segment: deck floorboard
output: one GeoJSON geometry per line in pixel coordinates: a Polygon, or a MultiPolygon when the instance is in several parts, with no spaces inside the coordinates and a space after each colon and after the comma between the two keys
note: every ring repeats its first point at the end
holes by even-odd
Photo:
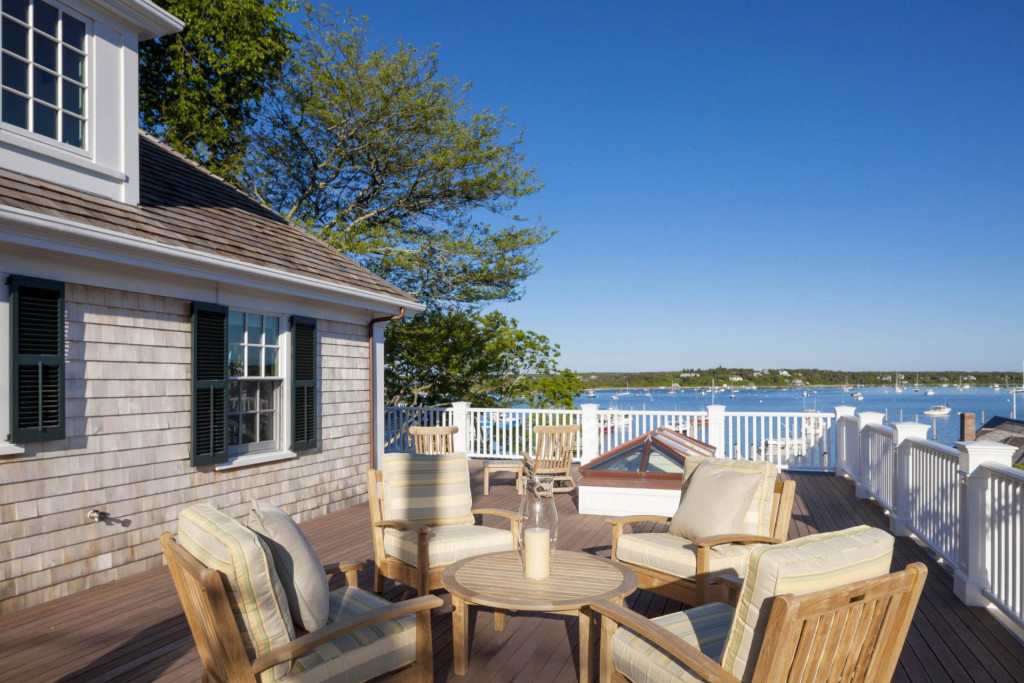
{"type": "MultiPolygon", "coordinates": [[[[166,568],[159,568],[0,618],[0,670],[5,681],[194,681],[200,678],[199,660],[166,568]]],[[[929,551],[911,539],[899,538],[894,556],[894,568],[919,560],[929,566],[928,580],[894,679],[898,681],[1024,681],[1024,647],[984,609],[966,607],[953,595],[951,575],[929,551]]],[[[511,681],[575,681],[577,676],[578,630],[577,619],[562,615],[510,613],[504,632],[495,632],[491,610],[471,610],[471,654],[466,678],[453,674],[450,598],[443,591],[444,606],[433,613],[435,680],[503,683],[511,681]]],[[[875,503],[857,499],[851,482],[824,474],[786,473],[798,483],[790,532],[792,537],[864,524],[887,528],[888,518],[875,503]]],[[[363,504],[309,521],[301,525],[323,561],[372,559],[367,505],[363,504]]],[[[571,495],[558,495],[559,547],[609,557],[610,530],[602,518],[578,515],[571,495]]],[[[494,478],[489,496],[483,497],[481,466],[473,465],[474,496],[477,506],[516,509],[520,501],[509,478],[494,478]]],[[[680,603],[640,590],[627,599],[628,607],[651,617],[680,610],[680,603]]],[[[391,601],[411,596],[411,590],[386,580],[382,595],[391,601]]],[[[358,575],[362,588],[372,587],[372,566],[358,575]]],[[[652,531],[664,526],[647,522],[637,530],[652,531]]],[[[484,524],[502,527],[503,520],[485,517],[484,524]]],[[[342,584],[337,577],[331,587],[342,584]]]]}

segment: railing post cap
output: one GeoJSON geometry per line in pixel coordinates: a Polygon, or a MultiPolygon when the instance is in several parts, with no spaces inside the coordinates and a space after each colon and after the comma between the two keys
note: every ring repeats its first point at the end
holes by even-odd
{"type": "Polygon", "coordinates": [[[908,438],[916,438],[927,439],[930,425],[923,423],[905,422],[902,422],[891,425],[895,433],[895,441],[897,445],[908,438]]]}
{"type": "Polygon", "coordinates": [[[863,412],[858,415],[860,426],[863,427],[870,424],[882,424],[885,417],[885,413],[873,412],[863,412]]]}
{"type": "Polygon", "coordinates": [[[594,403],[584,403],[579,405],[581,409],[587,411],[596,411],[599,407],[600,404],[594,403]]]}
{"type": "Polygon", "coordinates": [[[466,409],[471,406],[471,402],[465,401],[457,401],[451,403],[452,407],[460,409],[466,409]]]}
{"type": "Polygon", "coordinates": [[[856,410],[856,406],[847,406],[835,406],[834,409],[836,419],[843,417],[854,417],[856,410]]]}
{"type": "Polygon", "coordinates": [[[724,416],[727,408],[723,405],[710,405],[705,408],[709,417],[720,417],[724,416]]]}
{"type": "Polygon", "coordinates": [[[955,445],[960,455],[959,470],[969,475],[973,474],[978,467],[986,462],[1005,466],[1012,466],[1012,459],[1016,450],[1015,446],[991,441],[957,441],[955,445]]]}

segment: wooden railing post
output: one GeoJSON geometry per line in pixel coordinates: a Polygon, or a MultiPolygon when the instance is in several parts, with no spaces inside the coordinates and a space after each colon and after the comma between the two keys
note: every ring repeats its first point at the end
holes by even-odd
{"type": "MultiPolygon", "coordinates": [[[[909,438],[927,439],[929,426],[925,424],[904,422],[892,425],[894,432],[893,446],[895,450],[894,501],[895,508],[890,515],[890,530],[894,535],[903,536],[909,536],[911,491],[913,487],[911,462],[912,452],[911,444],[904,442],[909,438]]],[[[916,493],[921,496],[922,491],[916,493]]]]}
{"type": "Polygon", "coordinates": [[[843,418],[854,419],[856,408],[852,406],[834,406],[835,417],[834,429],[836,449],[834,473],[841,477],[844,471],[848,471],[850,462],[855,452],[859,452],[859,443],[849,443],[853,439],[848,439],[847,422],[843,418]]]}
{"type": "Polygon", "coordinates": [[[452,426],[458,427],[458,431],[453,435],[453,448],[455,453],[464,453],[469,454],[469,449],[471,444],[470,433],[471,427],[468,410],[471,406],[470,402],[452,402],[452,426]]]}
{"type": "Polygon", "coordinates": [[[989,586],[988,562],[991,555],[989,528],[990,524],[989,513],[990,482],[988,473],[981,465],[986,462],[1010,467],[1015,449],[1013,445],[983,441],[958,441],[956,445],[960,458],[958,473],[961,487],[960,502],[960,547],[958,567],[954,576],[954,593],[968,606],[986,606],[990,603],[983,593],[989,586]]]}
{"type": "Polygon", "coordinates": [[[725,406],[719,405],[711,405],[706,407],[707,417],[707,433],[708,439],[707,443],[717,448],[716,457],[728,457],[725,440],[725,406]]]}
{"type": "Polygon", "coordinates": [[[594,403],[586,403],[580,405],[581,411],[581,466],[599,457],[600,441],[598,414],[599,405],[594,403]]]}
{"type": "Polygon", "coordinates": [[[856,486],[856,496],[861,499],[867,499],[871,497],[868,476],[869,457],[868,452],[870,441],[864,434],[865,428],[869,425],[882,425],[885,417],[884,413],[870,412],[866,412],[858,414],[858,430],[859,448],[855,459],[857,461],[855,478],[856,486]]]}

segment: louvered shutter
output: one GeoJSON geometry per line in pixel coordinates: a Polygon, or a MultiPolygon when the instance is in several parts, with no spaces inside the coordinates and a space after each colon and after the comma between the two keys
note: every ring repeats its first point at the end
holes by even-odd
{"type": "Polygon", "coordinates": [[[316,319],[292,316],[292,388],[293,428],[292,449],[296,451],[317,447],[316,410],[317,389],[316,384],[316,319]]]}
{"type": "Polygon", "coordinates": [[[226,462],[228,458],[228,428],[227,424],[228,400],[228,308],[194,301],[192,310],[192,466],[211,465],[226,462]]]}
{"type": "Polygon", "coordinates": [[[12,275],[10,279],[11,355],[11,443],[35,442],[62,439],[65,433],[64,341],[64,316],[65,304],[64,283],[12,275]]]}

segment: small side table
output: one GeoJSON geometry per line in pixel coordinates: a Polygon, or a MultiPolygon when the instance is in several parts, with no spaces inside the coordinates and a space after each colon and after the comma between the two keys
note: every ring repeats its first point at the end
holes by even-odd
{"type": "Polygon", "coordinates": [[[490,486],[489,478],[492,472],[511,472],[515,473],[515,480],[518,492],[519,483],[522,473],[522,465],[521,461],[503,460],[505,461],[489,461],[484,464],[484,495],[488,495],[490,486]]]}
{"type": "Polygon", "coordinates": [[[455,675],[465,675],[469,656],[469,605],[492,607],[495,612],[495,628],[500,631],[504,629],[506,611],[529,611],[573,615],[578,617],[579,637],[580,681],[592,681],[594,642],[596,619],[590,605],[603,599],[619,603],[638,588],[637,576],[628,568],[610,560],[579,552],[555,551],[551,559],[551,575],[545,580],[532,580],[524,578],[521,558],[518,552],[512,551],[470,557],[450,565],[442,574],[442,586],[452,595],[454,669],[455,675]]]}

